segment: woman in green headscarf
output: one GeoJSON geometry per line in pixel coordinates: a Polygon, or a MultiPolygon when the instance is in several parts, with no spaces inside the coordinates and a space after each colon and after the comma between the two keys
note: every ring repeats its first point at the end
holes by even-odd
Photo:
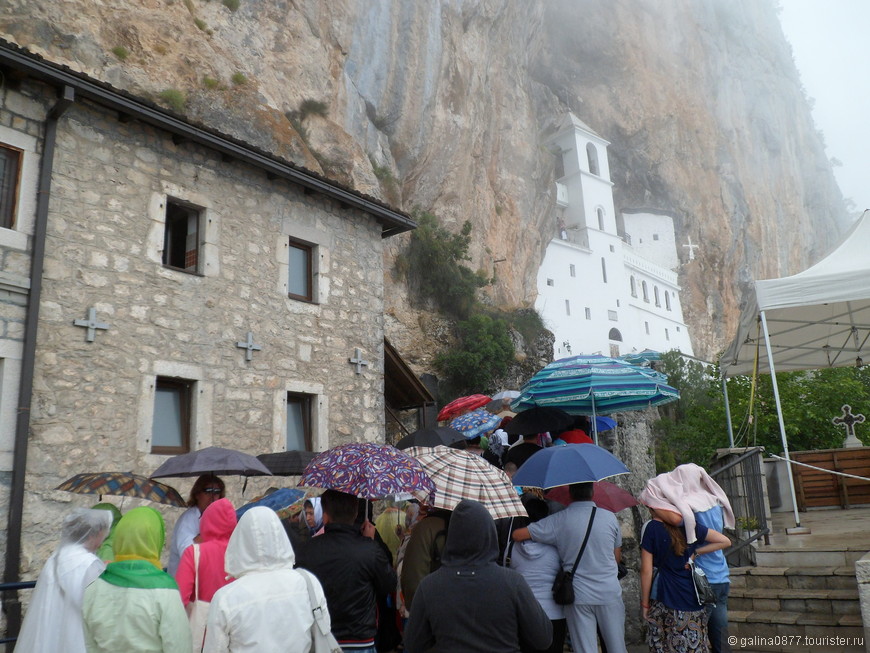
{"type": "Polygon", "coordinates": [[[103,574],[85,590],[83,611],[86,645],[89,653],[116,653],[120,651],[135,651],[139,653],[190,653],[191,639],[187,616],[175,581],[161,569],[160,556],[165,540],[165,526],[161,514],[152,508],[141,507],[130,510],[119,521],[114,534],[114,562],[110,563],[103,574]]]}
{"type": "Polygon", "coordinates": [[[109,533],[101,545],[96,552],[97,557],[108,564],[114,560],[114,550],[113,546],[114,538],[114,530],[120,520],[122,515],[118,507],[111,503],[106,502],[102,502],[93,506],[93,509],[109,511],[112,516],[112,523],[109,533]]]}

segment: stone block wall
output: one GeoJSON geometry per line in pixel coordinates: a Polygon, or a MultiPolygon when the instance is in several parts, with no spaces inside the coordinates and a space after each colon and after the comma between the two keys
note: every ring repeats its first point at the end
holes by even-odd
{"type": "MultiPolygon", "coordinates": [[[[131,471],[148,475],[167,457],[150,454],[155,378],[171,375],[195,381],[193,447],[224,446],[256,454],[284,449],[287,392],[314,394],[312,417],[315,450],[350,441],[383,441],[383,274],[381,226],[370,216],[280,180],[270,180],[259,170],[189,143],[175,144],[170,136],[136,121],[121,123],[116,115],[76,102],[60,121],[54,168],[36,363],[32,423],[26,485],[23,578],[33,577],[55,542],[58,519],[72,505],[89,505],[98,499],[51,490],[62,480],[84,471],[131,471]],[[166,198],[191,204],[202,209],[200,274],[191,274],[161,265],[166,198]],[[298,301],[287,297],[288,247],[290,237],[314,245],[315,303],[298,301]],[[92,343],[72,321],[86,317],[90,307],[109,329],[98,330],[92,343]],[[237,344],[250,331],[260,348],[249,362],[237,344]],[[357,347],[369,364],[359,375],[348,361],[357,347]]],[[[244,494],[246,500],[267,485],[287,485],[287,478],[253,482],[244,494]]],[[[237,505],[242,501],[242,481],[228,478],[229,495],[237,505]]],[[[193,479],[165,479],[185,492],[193,479]]],[[[170,531],[180,510],[164,509],[170,531]]]]}

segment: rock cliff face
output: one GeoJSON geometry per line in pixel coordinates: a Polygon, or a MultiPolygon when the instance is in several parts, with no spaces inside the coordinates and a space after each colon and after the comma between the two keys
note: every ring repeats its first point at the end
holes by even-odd
{"type": "MultiPolygon", "coordinates": [[[[159,98],[167,88],[183,92],[186,102],[176,108],[190,118],[245,139],[405,209],[420,207],[438,214],[448,226],[473,221],[473,265],[496,275],[497,283],[487,291],[490,301],[509,307],[531,306],[535,296],[535,274],[554,224],[553,160],[543,144],[549,127],[569,108],[608,140],[617,209],[648,208],[674,215],[679,243],[689,236],[701,245],[693,262],[681,251],[685,313],[699,354],[713,357],[733,334],[742,286],[753,279],[793,273],[820,257],[842,229],[843,204],[770,0],[674,0],[663,4],[628,0],[478,0],[456,1],[240,0],[235,11],[215,0],[88,0],[6,0],[0,18],[3,37],[133,93],[159,98]]],[[[428,371],[433,345],[425,338],[430,318],[410,306],[404,283],[387,277],[387,334],[419,372],[428,371]]],[[[388,241],[388,267],[407,242],[407,236],[388,241]]]]}

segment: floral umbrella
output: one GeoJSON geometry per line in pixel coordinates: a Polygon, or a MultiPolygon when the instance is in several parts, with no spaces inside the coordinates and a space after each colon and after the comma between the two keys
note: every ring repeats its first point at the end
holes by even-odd
{"type": "Polygon", "coordinates": [[[463,414],[468,411],[483,407],[492,400],[489,396],[481,394],[476,394],[458,398],[450,402],[442,408],[437,417],[438,421],[445,421],[463,414]]]}
{"type": "Polygon", "coordinates": [[[479,408],[455,418],[450,421],[450,427],[460,432],[468,440],[484,434],[495,429],[501,422],[501,418],[494,414],[482,408],[479,408]]]}
{"type": "Polygon", "coordinates": [[[298,485],[302,487],[311,487],[337,490],[365,499],[372,500],[409,493],[424,503],[431,502],[435,486],[418,461],[405,453],[391,446],[365,442],[340,445],[317,455],[306,468],[298,485]]]}

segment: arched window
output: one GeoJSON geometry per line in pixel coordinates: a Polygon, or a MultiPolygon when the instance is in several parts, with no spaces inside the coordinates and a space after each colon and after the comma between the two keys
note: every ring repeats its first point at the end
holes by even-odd
{"type": "Polygon", "coordinates": [[[660,301],[659,290],[657,286],[654,286],[654,303],[656,307],[660,307],[661,305],[660,301]]]}
{"type": "Polygon", "coordinates": [[[598,154],[595,145],[591,143],[587,143],[586,148],[589,168],[589,172],[594,175],[599,175],[599,169],[598,154]]]}
{"type": "Polygon", "coordinates": [[[608,336],[609,340],[615,341],[622,342],[622,337],[620,331],[615,328],[611,328],[608,336]]]}
{"type": "Polygon", "coordinates": [[[604,284],[605,283],[607,283],[607,277],[606,262],[604,257],[602,257],[601,259],[602,275],[604,284]]]}
{"type": "Polygon", "coordinates": [[[604,216],[604,211],[602,208],[598,208],[597,210],[598,226],[600,231],[605,231],[604,216]]]}
{"type": "Polygon", "coordinates": [[[665,296],[664,294],[665,302],[665,306],[667,311],[671,311],[672,310],[671,306],[670,295],[668,291],[665,291],[665,296]]]}
{"type": "Polygon", "coordinates": [[[643,301],[649,303],[649,297],[647,284],[645,280],[641,283],[642,289],[643,301]]]}
{"type": "Polygon", "coordinates": [[[637,292],[635,276],[631,275],[630,280],[630,286],[631,296],[636,298],[637,296],[637,292]]]}

